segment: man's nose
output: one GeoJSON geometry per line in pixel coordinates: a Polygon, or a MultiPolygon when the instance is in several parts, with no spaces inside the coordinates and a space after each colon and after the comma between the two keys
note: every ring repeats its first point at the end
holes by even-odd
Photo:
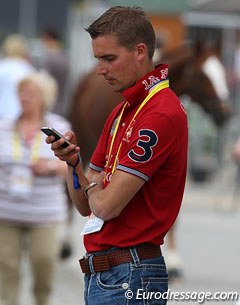
{"type": "Polygon", "coordinates": [[[100,62],[99,62],[97,66],[97,74],[100,75],[105,75],[107,72],[107,70],[104,64],[100,62]]]}

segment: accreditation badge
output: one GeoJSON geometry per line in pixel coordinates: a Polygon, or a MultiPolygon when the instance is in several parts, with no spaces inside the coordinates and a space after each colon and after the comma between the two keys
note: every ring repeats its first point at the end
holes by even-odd
{"type": "Polygon", "coordinates": [[[101,219],[97,217],[92,214],[88,220],[85,224],[82,231],[81,230],[81,235],[85,235],[100,231],[101,230],[104,223],[104,220],[101,219]]]}
{"type": "Polygon", "coordinates": [[[32,192],[33,184],[33,177],[32,170],[26,165],[21,164],[23,165],[16,164],[13,168],[10,174],[9,192],[11,196],[23,199],[25,199],[29,198],[32,192]]]}

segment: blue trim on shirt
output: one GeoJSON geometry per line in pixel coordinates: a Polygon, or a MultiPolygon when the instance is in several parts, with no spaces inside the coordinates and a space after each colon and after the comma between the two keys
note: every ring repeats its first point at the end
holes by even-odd
{"type": "Polygon", "coordinates": [[[133,174],[141,178],[146,181],[150,180],[148,179],[150,178],[146,175],[136,170],[122,165],[119,165],[115,168],[132,174],[133,174]]]}
{"type": "Polygon", "coordinates": [[[95,164],[90,163],[89,166],[90,168],[94,170],[99,172],[103,171],[104,168],[93,165],[95,164]]]}

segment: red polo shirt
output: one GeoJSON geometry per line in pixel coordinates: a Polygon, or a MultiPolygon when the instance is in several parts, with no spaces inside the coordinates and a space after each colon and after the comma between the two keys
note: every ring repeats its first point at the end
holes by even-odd
{"type": "Polygon", "coordinates": [[[180,101],[170,88],[166,88],[156,93],[144,106],[133,120],[132,119],[139,106],[155,85],[167,79],[168,65],[160,65],[153,71],[140,80],[132,87],[126,90],[123,94],[128,104],[123,113],[111,153],[110,162],[106,165],[110,146],[116,121],[125,102],[116,107],[107,120],[95,151],[91,159],[90,168],[98,171],[105,170],[107,179],[104,187],[110,184],[112,164],[116,156],[120,143],[122,144],[117,160],[116,170],[124,171],[137,176],[145,181],[143,186],[124,209],[118,217],[104,223],[101,231],[84,236],[84,243],[87,251],[91,252],[103,250],[113,247],[127,247],[147,242],[152,244],[161,245],[166,234],[175,221],[181,205],[184,189],[186,176],[187,160],[188,131],[186,114],[180,101]]]}

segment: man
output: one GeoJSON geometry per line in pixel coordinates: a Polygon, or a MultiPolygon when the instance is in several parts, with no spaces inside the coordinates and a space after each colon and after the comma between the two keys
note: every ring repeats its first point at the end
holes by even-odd
{"type": "Polygon", "coordinates": [[[65,139],[54,141],[55,137],[49,137],[45,140],[50,143],[56,156],[69,163],[68,178],[68,186],[72,200],[81,214],[89,218],[82,232],[87,253],[86,257],[79,261],[85,275],[85,300],[88,305],[99,304],[142,304],[147,297],[149,304],[166,304],[166,298],[160,298],[158,294],[168,291],[168,277],[160,247],[166,234],[175,221],[180,208],[185,184],[187,157],[187,121],[186,114],[178,98],[168,87],[168,65],[161,65],[154,69],[152,59],[155,47],[155,37],[153,27],[142,9],[116,6],[109,9],[86,29],[91,36],[94,55],[98,59],[97,73],[105,78],[114,91],[120,92],[126,100],[115,108],[107,120],[95,151],[92,157],[88,174],[84,176],[79,156],[80,149],[77,145],[75,134],[70,131],[64,135],[72,143],[68,148],[60,149],[65,139]]]}

